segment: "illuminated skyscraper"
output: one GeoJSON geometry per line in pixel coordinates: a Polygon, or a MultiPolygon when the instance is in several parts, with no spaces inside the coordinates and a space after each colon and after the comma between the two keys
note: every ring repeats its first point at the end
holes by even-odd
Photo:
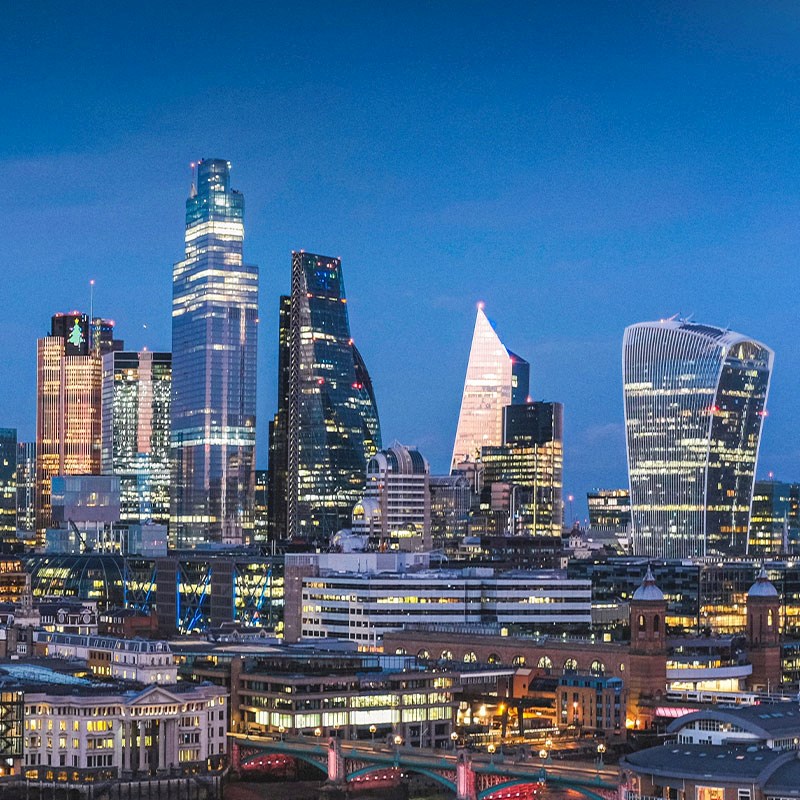
{"type": "Polygon", "coordinates": [[[484,494],[492,496],[492,506],[501,506],[509,512],[508,534],[561,537],[563,522],[563,405],[559,403],[531,402],[507,406],[503,411],[503,441],[501,445],[483,447],[481,453],[484,469],[484,494]],[[507,489],[501,489],[497,484],[506,484],[507,489]]]}
{"type": "Polygon", "coordinates": [[[501,445],[503,429],[503,408],[508,405],[526,403],[529,391],[529,364],[504,346],[491,323],[483,311],[483,304],[479,304],[470,352],[451,465],[455,466],[466,459],[476,459],[483,446],[501,445]]]}
{"type": "Polygon", "coordinates": [[[372,384],[363,361],[351,338],[340,259],[300,252],[292,253],[292,298],[282,298],[279,367],[279,407],[271,429],[269,510],[274,536],[304,539],[325,544],[340,529],[350,527],[351,511],[364,489],[366,462],[381,446],[380,427],[372,384]]]}
{"type": "Polygon", "coordinates": [[[755,471],[774,353],[762,344],[734,332],[675,318],[666,321],[641,323],[626,328],[623,344],[623,379],[634,554],[660,558],[680,558],[745,552],[755,471]]]}
{"type": "Polygon", "coordinates": [[[16,549],[17,543],[16,533],[17,523],[17,430],[2,428],[0,432],[0,542],[5,552],[16,549]]]}
{"type": "Polygon", "coordinates": [[[102,472],[120,477],[120,519],[132,523],[156,522],[167,526],[169,520],[171,357],[170,353],[144,351],[137,352],[110,352],[103,357],[102,416],[102,472]]]}
{"type": "Polygon", "coordinates": [[[36,446],[35,442],[19,442],[17,449],[17,529],[31,535],[25,538],[31,541],[35,528],[36,465],[36,446]]]}
{"type": "Polygon", "coordinates": [[[244,201],[242,194],[230,188],[230,163],[222,159],[201,160],[196,168],[196,182],[186,203],[185,258],[173,268],[173,388],[171,433],[173,468],[170,539],[175,546],[188,547],[207,541],[237,544],[248,540],[252,531],[256,410],[256,351],[258,304],[258,267],[243,263],[244,201]]]}
{"type": "Polygon", "coordinates": [[[57,314],[52,319],[50,336],[37,340],[37,411],[35,523],[38,543],[43,545],[45,529],[51,524],[51,479],[58,475],[82,475],[99,474],[101,467],[101,395],[102,379],[101,358],[103,354],[122,347],[123,342],[113,339],[113,321],[94,319],[90,325],[88,316],[79,312],[57,314]]]}

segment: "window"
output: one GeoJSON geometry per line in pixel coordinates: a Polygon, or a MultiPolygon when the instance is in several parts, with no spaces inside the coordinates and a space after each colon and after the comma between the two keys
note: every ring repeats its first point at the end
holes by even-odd
{"type": "Polygon", "coordinates": [[[551,670],[553,665],[552,661],[547,655],[540,657],[537,664],[537,668],[540,669],[551,670]]]}
{"type": "Polygon", "coordinates": [[[578,669],[578,662],[573,658],[568,658],[564,663],[564,672],[576,672],[578,669]]]}
{"type": "Polygon", "coordinates": [[[605,675],[606,668],[604,663],[598,660],[596,660],[591,663],[590,670],[591,675],[599,677],[605,675]]]}

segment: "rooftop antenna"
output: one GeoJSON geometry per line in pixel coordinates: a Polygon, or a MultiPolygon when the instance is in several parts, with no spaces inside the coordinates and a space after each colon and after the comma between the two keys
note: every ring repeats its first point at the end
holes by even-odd
{"type": "Polygon", "coordinates": [[[90,303],[89,326],[89,348],[90,352],[94,352],[94,327],[93,304],[93,297],[95,280],[91,278],[89,282],[90,286],[90,303]]]}

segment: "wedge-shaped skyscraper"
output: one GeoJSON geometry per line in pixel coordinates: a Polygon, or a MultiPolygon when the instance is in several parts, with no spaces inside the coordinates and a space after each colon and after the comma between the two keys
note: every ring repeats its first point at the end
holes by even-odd
{"type": "Polygon", "coordinates": [[[271,535],[276,538],[303,539],[325,545],[341,528],[349,528],[352,509],[364,490],[366,461],[381,447],[380,425],[371,381],[362,358],[351,337],[341,263],[340,259],[301,252],[292,253],[292,294],[281,299],[279,374],[279,407],[270,429],[269,508],[271,535]]]}
{"type": "Polygon", "coordinates": [[[485,314],[482,302],[478,307],[477,315],[470,352],[452,459],[452,467],[468,459],[477,459],[483,446],[500,446],[503,441],[503,410],[506,405],[526,403],[529,392],[529,363],[508,350],[498,336],[492,324],[485,314]]]}
{"type": "Polygon", "coordinates": [[[668,320],[636,324],[626,329],[623,344],[624,401],[633,532],[634,554],[660,558],[681,558],[745,552],[755,471],[774,353],[761,343],[731,331],[674,318],[668,320]]]}

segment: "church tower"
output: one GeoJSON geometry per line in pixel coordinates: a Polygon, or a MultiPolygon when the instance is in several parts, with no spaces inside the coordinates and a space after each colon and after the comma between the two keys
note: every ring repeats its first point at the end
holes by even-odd
{"type": "Polygon", "coordinates": [[[781,651],[779,627],[779,614],[780,598],[763,565],[747,596],[747,638],[748,656],[753,668],[749,683],[751,689],[757,689],[774,691],[779,689],[781,684],[781,651]]]}

